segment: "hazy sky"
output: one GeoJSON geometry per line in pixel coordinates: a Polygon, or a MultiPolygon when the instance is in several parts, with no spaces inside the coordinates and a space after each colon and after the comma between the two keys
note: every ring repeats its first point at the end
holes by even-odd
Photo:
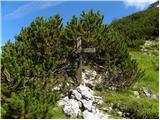
{"type": "Polygon", "coordinates": [[[98,2],[94,1],[90,2],[82,1],[69,1],[71,2],[65,1],[59,1],[61,2],[51,1],[46,2],[38,1],[33,2],[29,1],[27,2],[19,1],[3,1],[1,2],[2,24],[2,38],[1,45],[4,45],[7,40],[10,39],[13,43],[14,41],[14,36],[20,32],[22,26],[28,26],[31,22],[33,20],[38,16],[42,16],[46,18],[49,16],[53,16],[58,13],[63,17],[63,21],[64,25],[71,19],[73,15],[79,16],[82,10],[88,11],[92,8],[95,12],[99,10],[102,15],[104,15],[104,23],[108,23],[109,24],[112,20],[116,18],[120,18],[128,15],[137,11],[143,10],[144,9],[151,3],[156,0],[124,0],[122,1],[102,1],[98,2]]]}

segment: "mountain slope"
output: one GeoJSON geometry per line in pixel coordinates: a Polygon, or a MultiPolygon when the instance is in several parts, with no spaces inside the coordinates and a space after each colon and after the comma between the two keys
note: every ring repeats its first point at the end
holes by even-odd
{"type": "Polygon", "coordinates": [[[126,36],[126,41],[128,45],[128,46],[133,48],[137,47],[145,41],[143,40],[152,39],[154,38],[152,37],[157,37],[159,34],[159,8],[149,8],[151,9],[146,9],[146,10],[135,13],[123,18],[117,20],[113,20],[111,24],[109,25],[111,26],[117,31],[123,35],[125,38],[126,36]]]}

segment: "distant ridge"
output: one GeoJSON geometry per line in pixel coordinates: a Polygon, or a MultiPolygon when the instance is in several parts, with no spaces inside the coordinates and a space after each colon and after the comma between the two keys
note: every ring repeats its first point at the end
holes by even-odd
{"type": "Polygon", "coordinates": [[[159,0],[157,0],[157,1],[149,5],[149,8],[158,7],[159,3],[159,0]]]}

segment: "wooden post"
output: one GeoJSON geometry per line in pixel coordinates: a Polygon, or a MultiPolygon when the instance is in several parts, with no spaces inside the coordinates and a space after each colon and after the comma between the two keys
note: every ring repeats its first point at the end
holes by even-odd
{"type": "Polygon", "coordinates": [[[94,48],[86,48],[82,49],[81,43],[82,43],[80,36],[78,39],[77,37],[77,51],[79,56],[79,60],[77,74],[77,80],[82,80],[82,52],[87,53],[95,53],[96,51],[96,49],[94,48]]]}
{"type": "Polygon", "coordinates": [[[80,38],[81,37],[77,38],[77,49],[79,57],[79,60],[77,74],[77,80],[82,80],[82,58],[81,49],[82,51],[81,40],[80,38]]]}

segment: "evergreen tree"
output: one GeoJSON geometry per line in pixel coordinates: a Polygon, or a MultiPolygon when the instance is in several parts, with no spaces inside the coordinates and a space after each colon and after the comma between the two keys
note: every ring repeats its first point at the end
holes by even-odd
{"type": "MultiPolygon", "coordinates": [[[[91,9],[87,14],[83,11],[79,18],[73,15],[72,21],[68,22],[66,27],[64,29],[62,22],[62,18],[58,15],[45,19],[42,17],[37,17],[28,27],[22,28],[20,34],[16,35],[15,40],[15,44],[8,41],[2,49],[2,67],[2,81],[1,85],[2,89],[2,98],[1,100],[3,113],[2,116],[4,118],[47,118],[49,106],[54,106],[59,97],[61,93],[64,93],[68,91],[68,87],[66,86],[66,82],[70,82],[68,80],[68,76],[75,77],[75,73],[77,69],[77,63],[79,62],[76,45],[77,39],[79,37],[82,41],[82,48],[91,47],[96,48],[96,54],[82,53],[83,58],[87,65],[94,66],[95,63],[104,67],[104,72],[108,72],[108,78],[103,82],[108,86],[115,86],[119,90],[125,89],[129,87],[138,80],[141,75],[141,71],[137,68],[137,64],[130,57],[128,53],[127,46],[125,42],[124,37],[117,32],[110,26],[103,24],[103,16],[100,15],[100,12],[95,13],[91,9]],[[59,84],[62,84],[60,91],[56,91],[52,88],[59,84]],[[58,74],[59,72],[64,74],[58,74]]],[[[77,83],[75,80],[75,86],[77,83]]]]}

